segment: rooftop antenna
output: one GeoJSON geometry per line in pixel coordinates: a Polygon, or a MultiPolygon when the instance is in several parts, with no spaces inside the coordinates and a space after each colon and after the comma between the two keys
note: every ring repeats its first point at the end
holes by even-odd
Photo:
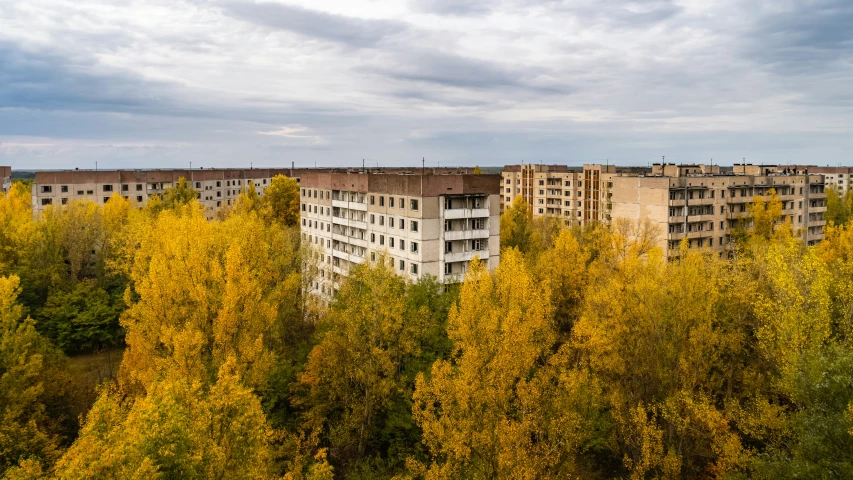
{"type": "Polygon", "coordinates": [[[365,168],[365,160],[363,157],[362,169],[364,172],[365,168]]]}

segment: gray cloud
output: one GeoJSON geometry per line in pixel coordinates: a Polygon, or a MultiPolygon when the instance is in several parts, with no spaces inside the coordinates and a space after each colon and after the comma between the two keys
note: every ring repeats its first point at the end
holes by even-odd
{"type": "Polygon", "coordinates": [[[411,5],[419,11],[427,13],[442,15],[482,15],[487,14],[500,6],[498,1],[489,2],[485,2],[478,0],[412,0],[411,5]]]}
{"type": "Polygon", "coordinates": [[[236,18],[266,27],[289,31],[306,36],[334,42],[352,47],[373,47],[387,37],[405,31],[407,27],[403,22],[362,19],[323,12],[290,5],[274,3],[236,3],[228,2],[222,4],[224,11],[236,18]]]}
{"type": "Polygon", "coordinates": [[[542,68],[517,65],[510,68],[494,63],[450,53],[417,49],[413,49],[404,53],[399,51],[393,58],[383,58],[384,66],[363,67],[362,71],[378,74],[400,82],[413,82],[453,88],[481,90],[510,88],[527,90],[539,94],[569,94],[572,90],[566,85],[562,85],[549,76],[548,71],[542,68]]]}
{"type": "Polygon", "coordinates": [[[797,1],[786,11],[763,17],[755,26],[746,50],[750,57],[762,64],[777,68],[786,74],[815,73],[815,69],[822,69],[840,60],[849,62],[849,56],[853,49],[853,3],[846,0],[820,0],[811,2],[797,1]]]}

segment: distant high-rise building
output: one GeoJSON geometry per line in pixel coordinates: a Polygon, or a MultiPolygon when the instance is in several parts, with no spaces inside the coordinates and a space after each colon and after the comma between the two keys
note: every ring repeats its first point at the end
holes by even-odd
{"type": "Polygon", "coordinates": [[[3,194],[7,193],[11,187],[11,175],[12,175],[10,166],[0,166],[0,188],[3,194]]]}

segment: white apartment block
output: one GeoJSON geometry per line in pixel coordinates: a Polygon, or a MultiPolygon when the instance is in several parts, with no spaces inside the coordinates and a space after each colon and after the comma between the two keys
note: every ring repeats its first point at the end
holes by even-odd
{"type": "Polygon", "coordinates": [[[240,193],[249,186],[250,181],[261,196],[275,175],[295,176],[298,181],[299,170],[289,169],[214,169],[176,170],[120,170],[98,171],[86,170],[42,171],[36,172],[36,178],[32,188],[33,210],[35,214],[41,213],[48,205],[63,205],[72,200],[87,200],[103,205],[113,194],[118,193],[136,206],[142,207],[155,195],[162,195],[166,189],[173,187],[184,177],[191,188],[198,190],[200,203],[206,207],[208,217],[212,218],[217,208],[230,205],[236,201],[240,193]]]}
{"type": "Polygon", "coordinates": [[[11,166],[0,166],[0,193],[5,194],[10,190],[12,182],[11,177],[11,166]]]}
{"type": "Polygon", "coordinates": [[[319,276],[311,287],[320,295],[330,297],[335,293],[351,268],[366,261],[376,261],[384,254],[397,273],[413,280],[423,275],[432,275],[442,282],[452,283],[462,281],[472,259],[478,256],[491,272],[497,267],[500,253],[499,234],[500,201],[498,193],[500,179],[498,175],[407,173],[375,173],[310,171],[301,173],[301,229],[304,243],[315,247],[319,268],[319,276]]]}

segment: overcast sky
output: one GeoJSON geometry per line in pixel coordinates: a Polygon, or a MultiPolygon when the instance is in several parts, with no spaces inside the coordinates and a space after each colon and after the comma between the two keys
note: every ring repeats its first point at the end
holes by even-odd
{"type": "Polygon", "coordinates": [[[495,166],[523,162],[577,164],[597,162],[642,165],[655,161],[734,163],[745,157],[748,163],[853,164],[853,0],[786,1],[728,0],[589,0],[567,1],[505,0],[354,0],[270,1],[0,0],[0,163],[18,168],[93,168],[140,167],[289,166],[292,161],[298,166],[397,165],[443,164],[495,166]]]}

